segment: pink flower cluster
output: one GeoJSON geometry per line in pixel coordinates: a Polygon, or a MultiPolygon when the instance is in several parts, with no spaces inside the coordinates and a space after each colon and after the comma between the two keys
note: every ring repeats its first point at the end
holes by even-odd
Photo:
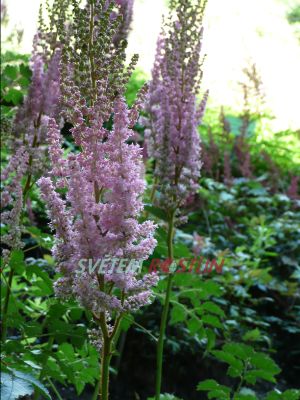
{"type": "MultiPolygon", "coordinates": [[[[55,50],[47,65],[43,56],[38,50],[39,34],[36,34],[34,41],[34,49],[30,64],[32,72],[32,78],[27,97],[26,97],[23,105],[18,111],[15,122],[15,130],[20,135],[25,135],[25,140],[31,144],[34,136],[33,131],[40,127],[43,123],[45,118],[49,117],[56,118],[59,111],[60,81],[59,62],[60,64],[61,51],[58,49],[55,50]]],[[[41,130],[38,135],[41,136],[45,130],[41,130]]],[[[41,137],[37,137],[39,141],[43,141],[41,137]]]]}
{"type": "Polygon", "coordinates": [[[60,80],[60,74],[59,67],[61,55],[60,49],[56,48],[47,62],[45,55],[40,52],[40,35],[36,34],[34,41],[34,47],[30,65],[32,72],[32,80],[26,97],[23,104],[19,109],[14,122],[14,128],[13,147],[15,151],[20,146],[25,146],[31,158],[29,174],[37,174],[46,169],[47,160],[47,152],[45,148],[47,126],[49,118],[58,118],[59,114],[60,80]]]}
{"type": "MultiPolygon", "coordinates": [[[[28,167],[28,160],[29,156],[24,147],[21,147],[17,150],[15,155],[11,157],[7,166],[1,173],[1,182],[5,183],[1,196],[1,209],[5,209],[1,213],[1,222],[8,226],[8,233],[3,235],[1,239],[3,244],[7,245],[11,249],[19,249],[23,247],[23,244],[21,240],[22,227],[21,220],[21,215],[23,204],[23,196],[22,179],[28,167]]],[[[6,262],[10,251],[2,252],[6,262]]]]}
{"type": "Polygon", "coordinates": [[[93,107],[86,107],[81,100],[81,109],[78,102],[74,114],[74,126],[72,130],[76,143],[80,146],[81,152],[73,153],[64,158],[61,146],[60,132],[54,119],[49,122],[49,151],[53,166],[51,176],[42,178],[38,181],[43,197],[48,206],[52,226],[56,231],[56,244],[54,255],[60,271],[65,276],[57,282],[57,293],[65,297],[72,295],[76,297],[80,303],[94,312],[132,310],[148,303],[151,295],[150,287],[158,280],[156,276],[146,276],[139,281],[133,274],[114,274],[86,276],[76,275],[77,264],[82,258],[98,259],[106,256],[142,259],[148,258],[156,244],[153,234],[155,228],[152,222],[139,223],[138,218],[143,208],[141,197],[145,187],[142,172],[142,162],[141,147],[126,142],[133,132],[128,128],[131,118],[124,99],[118,96],[114,102],[114,130],[109,131],[103,127],[103,119],[98,111],[98,103],[93,107]],[[108,287],[121,290],[124,294],[123,301],[117,298],[112,291],[108,293],[108,287]],[[59,189],[67,190],[65,197],[59,194],[59,189]],[[87,121],[83,114],[90,116],[87,121]]]}
{"type": "Polygon", "coordinates": [[[200,155],[200,138],[197,128],[201,122],[205,109],[208,93],[205,93],[199,105],[197,105],[197,96],[199,92],[202,73],[200,56],[202,37],[202,30],[201,26],[203,10],[196,5],[191,7],[190,2],[184,2],[177,8],[175,18],[171,15],[169,22],[158,39],[156,56],[150,86],[150,94],[147,109],[150,116],[146,133],[147,147],[149,154],[155,161],[155,174],[159,184],[158,189],[160,193],[159,202],[162,208],[169,210],[176,209],[186,201],[187,197],[197,189],[201,166],[200,155]]]}

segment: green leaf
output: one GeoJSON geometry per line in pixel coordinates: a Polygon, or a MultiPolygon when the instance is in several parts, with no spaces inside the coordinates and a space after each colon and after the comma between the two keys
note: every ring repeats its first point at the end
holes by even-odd
{"type": "Polygon", "coordinates": [[[202,318],[202,322],[206,324],[210,325],[217,328],[223,328],[223,326],[220,321],[216,316],[210,315],[204,315],[202,318]]]}
{"type": "Polygon", "coordinates": [[[280,400],[282,399],[281,392],[276,391],[272,391],[267,394],[266,400],[280,400]]]}
{"type": "Polygon", "coordinates": [[[14,400],[18,399],[22,396],[31,395],[34,391],[34,389],[32,385],[26,381],[25,381],[14,376],[14,375],[3,372],[1,374],[1,398],[5,400],[14,400]]]}
{"type": "Polygon", "coordinates": [[[212,329],[207,328],[205,332],[206,333],[207,341],[207,345],[206,347],[208,351],[209,351],[215,347],[216,337],[216,335],[212,329]]]}
{"type": "Polygon", "coordinates": [[[227,375],[233,378],[237,378],[240,377],[241,373],[240,369],[238,369],[232,366],[229,366],[229,367],[227,371],[227,375]]]}
{"type": "Polygon", "coordinates": [[[24,258],[24,254],[22,250],[13,250],[10,257],[10,265],[15,271],[16,272],[21,274],[24,271],[25,267],[24,258]]]}
{"type": "Polygon", "coordinates": [[[237,394],[234,396],[234,400],[257,400],[257,397],[255,395],[247,394],[243,394],[239,393],[241,394],[237,394]]]}
{"type": "Polygon", "coordinates": [[[198,318],[194,317],[187,321],[187,326],[189,330],[191,335],[193,335],[197,333],[202,327],[201,321],[198,318]]]}
{"type": "Polygon", "coordinates": [[[127,331],[133,323],[134,321],[134,317],[132,315],[128,314],[128,315],[126,314],[122,320],[121,324],[121,328],[123,331],[127,331]]]}
{"type": "Polygon", "coordinates": [[[217,389],[220,387],[220,384],[216,381],[212,379],[208,379],[204,381],[203,381],[198,384],[197,389],[199,391],[207,391],[217,389]]]}
{"type": "Polygon", "coordinates": [[[300,390],[294,389],[288,389],[290,390],[286,390],[283,394],[283,400],[299,400],[300,398],[300,390]]]}
{"type": "Polygon", "coordinates": [[[225,393],[224,391],[220,389],[215,389],[217,390],[210,391],[208,394],[208,398],[211,399],[215,399],[230,400],[230,394],[225,393]]]}
{"type": "Polygon", "coordinates": [[[35,286],[44,287],[44,285],[46,286],[45,293],[42,294],[44,295],[51,294],[53,289],[53,283],[51,279],[50,279],[48,275],[39,265],[31,264],[26,267],[26,275],[31,279],[33,275],[34,274],[42,280],[36,280],[35,286]]]}
{"type": "Polygon", "coordinates": [[[190,257],[191,254],[189,248],[185,245],[182,243],[176,243],[175,242],[173,251],[174,253],[174,257],[180,259],[187,257],[190,257]]]}
{"type": "Polygon", "coordinates": [[[17,78],[18,74],[18,68],[17,66],[7,65],[6,66],[4,69],[3,73],[12,80],[15,80],[17,78]]]}
{"type": "Polygon", "coordinates": [[[186,311],[184,306],[179,304],[174,306],[173,307],[171,313],[171,319],[170,323],[173,324],[184,321],[186,318],[186,311]]]}
{"type": "Polygon", "coordinates": [[[48,316],[49,319],[56,319],[61,317],[65,314],[67,310],[67,306],[61,303],[57,303],[59,302],[53,304],[49,307],[48,316]]]}
{"type": "Polygon", "coordinates": [[[254,351],[252,347],[244,344],[242,343],[237,343],[231,342],[233,343],[228,343],[223,346],[223,350],[228,353],[233,355],[234,356],[239,358],[244,361],[251,357],[254,353],[254,351]]]}
{"type": "Polygon", "coordinates": [[[83,309],[79,307],[75,307],[70,310],[70,318],[74,321],[76,321],[80,319],[83,313],[83,309]]]}
{"type": "Polygon", "coordinates": [[[10,102],[14,104],[15,105],[17,105],[21,103],[23,99],[23,95],[21,91],[14,88],[10,88],[8,92],[4,97],[4,100],[10,103],[10,102]]]}
{"type": "Polygon", "coordinates": [[[223,192],[220,193],[220,201],[223,202],[232,202],[234,200],[234,196],[231,194],[223,191],[223,192]]]}
{"type": "Polygon", "coordinates": [[[42,332],[42,326],[40,323],[33,321],[28,321],[24,327],[25,332],[28,337],[30,337],[39,336],[42,332]]]}
{"type": "Polygon", "coordinates": [[[248,371],[245,375],[245,381],[246,381],[254,385],[256,382],[257,378],[258,378],[274,383],[276,383],[276,379],[274,377],[272,373],[262,370],[250,370],[252,371],[248,371]]]}
{"type": "Polygon", "coordinates": [[[204,303],[203,303],[201,307],[203,310],[211,312],[211,313],[219,315],[224,317],[225,315],[224,311],[217,305],[215,303],[208,301],[204,303]]]}
{"type": "Polygon", "coordinates": [[[300,390],[294,389],[289,389],[282,393],[278,390],[275,390],[267,394],[266,400],[299,400],[300,398],[300,390]]]}
{"type": "Polygon", "coordinates": [[[208,396],[209,399],[215,398],[225,400],[230,399],[230,390],[227,386],[221,385],[219,383],[212,379],[208,379],[204,381],[203,381],[198,384],[197,389],[199,391],[209,391],[208,396]]]}
{"type": "Polygon", "coordinates": [[[228,364],[234,368],[241,373],[243,369],[243,363],[239,360],[234,357],[231,353],[219,350],[216,350],[212,351],[212,353],[217,359],[224,362],[228,364]]]}
{"type": "Polygon", "coordinates": [[[62,352],[66,360],[67,358],[67,361],[71,363],[71,362],[75,361],[76,358],[73,347],[71,344],[67,343],[64,343],[59,346],[59,352],[62,352]]]}
{"type": "Polygon", "coordinates": [[[22,63],[19,67],[21,75],[25,78],[29,80],[30,80],[31,76],[32,76],[32,72],[28,66],[22,63]]]}
{"type": "Polygon", "coordinates": [[[46,249],[52,249],[54,241],[53,236],[42,232],[41,230],[36,227],[30,226],[32,227],[27,227],[27,232],[29,232],[32,238],[36,241],[38,245],[46,249]]]}
{"type": "Polygon", "coordinates": [[[166,221],[168,220],[168,218],[164,210],[161,209],[157,207],[150,205],[145,205],[144,210],[160,219],[166,221]]]}
{"type": "Polygon", "coordinates": [[[251,358],[251,364],[255,367],[263,370],[273,375],[274,375],[278,374],[281,370],[273,360],[267,355],[263,353],[255,353],[251,358]]]}
{"type": "Polygon", "coordinates": [[[243,340],[248,341],[256,341],[260,339],[261,335],[260,330],[257,328],[254,329],[247,332],[243,335],[243,340]]]}
{"type": "Polygon", "coordinates": [[[25,77],[21,76],[17,81],[17,82],[22,88],[26,88],[28,87],[30,83],[29,79],[28,79],[25,77]]]}

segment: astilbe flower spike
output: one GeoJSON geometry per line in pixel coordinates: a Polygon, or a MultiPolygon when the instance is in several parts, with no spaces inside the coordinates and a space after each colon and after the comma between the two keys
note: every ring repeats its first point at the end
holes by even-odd
{"type": "MultiPolygon", "coordinates": [[[[67,159],[63,159],[59,141],[60,133],[53,119],[49,125],[50,157],[54,163],[51,177],[40,178],[39,183],[43,197],[49,207],[52,226],[56,231],[57,242],[54,252],[59,270],[66,276],[57,282],[58,292],[67,297],[73,292],[74,297],[80,297],[80,302],[87,306],[93,297],[90,290],[82,290],[82,281],[88,286],[88,280],[93,288],[93,281],[98,292],[96,275],[84,278],[76,273],[81,259],[101,259],[106,256],[140,260],[146,259],[156,244],[152,236],[154,227],[151,222],[138,223],[137,218],[143,207],[140,197],[144,190],[142,171],[141,148],[135,145],[128,145],[126,141],[130,135],[128,112],[124,99],[116,98],[114,108],[114,128],[112,132],[106,132],[104,128],[97,133],[84,124],[81,126],[83,137],[88,140],[82,143],[82,151],[78,154],[70,154],[67,159]],[[68,188],[65,202],[56,190],[62,187],[68,188]],[[86,129],[91,136],[84,135],[86,129]],[[66,284],[66,289],[63,293],[63,284],[66,284]],[[103,136],[106,140],[102,141],[103,136]]],[[[105,280],[129,294],[146,288],[132,274],[118,274],[105,275],[105,280]]],[[[105,306],[102,299],[91,301],[93,312],[101,312],[103,307],[110,312],[110,304],[114,304],[113,298],[105,306]]],[[[130,296],[118,311],[125,310],[130,301],[130,296]]],[[[141,305],[150,300],[140,296],[141,305]]]]}
{"type": "MultiPolygon", "coordinates": [[[[155,163],[154,172],[156,196],[155,200],[159,207],[164,210],[167,218],[167,243],[169,259],[173,259],[173,248],[174,226],[183,220],[180,209],[197,190],[201,167],[200,152],[200,139],[198,129],[206,107],[208,92],[204,94],[199,105],[197,100],[200,90],[202,75],[201,67],[203,61],[200,57],[203,30],[202,23],[205,1],[199,0],[175,0],[171,2],[171,11],[168,21],[164,26],[157,43],[157,51],[150,84],[149,97],[147,105],[149,120],[145,134],[148,153],[155,163]]],[[[155,399],[159,400],[161,388],[164,340],[173,279],[173,274],[169,274],[167,281],[166,294],[161,317],[160,332],[157,347],[157,357],[155,395],[155,399]]]]}
{"type": "MultiPolygon", "coordinates": [[[[37,32],[34,37],[32,54],[30,62],[30,68],[32,72],[31,82],[23,104],[19,107],[14,123],[14,146],[20,145],[27,146],[29,152],[32,157],[38,158],[36,153],[41,152],[40,158],[47,158],[45,148],[47,125],[49,117],[58,120],[60,111],[59,103],[60,95],[60,77],[61,44],[59,34],[65,30],[66,24],[67,0],[54,0],[51,8],[48,4],[47,9],[49,22],[48,26],[44,21],[42,7],[40,10],[39,23],[37,32]]],[[[34,169],[34,162],[31,162],[31,168],[34,169]]],[[[38,170],[38,164],[35,169],[38,170]]]]}
{"type": "Polygon", "coordinates": [[[159,199],[158,201],[161,207],[167,210],[175,210],[182,206],[187,198],[197,189],[201,166],[200,155],[200,139],[197,127],[201,122],[205,109],[208,93],[204,94],[202,101],[197,106],[197,95],[199,94],[202,75],[201,68],[202,62],[200,55],[203,29],[201,29],[204,5],[201,0],[193,3],[189,0],[181,0],[172,3],[172,7],[176,9],[175,14],[171,13],[169,20],[165,26],[158,40],[157,51],[150,84],[149,100],[147,107],[150,117],[146,137],[148,153],[155,161],[155,176],[158,183],[159,199]]]}
{"type": "MultiPolygon", "coordinates": [[[[29,87],[28,94],[17,112],[12,128],[9,133],[7,147],[11,152],[9,166],[4,170],[2,178],[4,185],[2,196],[2,222],[6,225],[7,233],[2,237],[3,243],[9,248],[3,250],[4,265],[9,267],[10,256],[13,250],[18,250],[22,248],[23,213],[24,205],[27,205],[29,218],[34,219],[31,207],[30,198],[26,196],[38,178],[47,168],[47,152],[45,140],[45,134],[49,116],[58,118],[58,107],[60,92],[59,82],[60,78],[59,70],[60,54],[60,46],[55,37],[50,35],[44,31],[44,27],[40,24],[38,31],[34,38],[32,55],[30,65],[32,72],[32,80],[29,87]]],[[[3,309],[2,334],[2,339],[5,340],[7,332],[7,318],[13,277],[15,272],[14,268],[10,267],[8,277],[3,309]]],[[[66,0],[56,0],[56,3],[62,3],[66,0]]],[[[50,17],[54,17],[56,11],[52,11],[50,17]]]]}
{"type": "Polygon", "coordinates": [[[22,229],[21,218],[23,203],[23,191],[22,180],[28,167],[28,161],[29,157],[24,147],[21,147],[17,150],[15,155],[11,157],[7,166],[1,173],[1,180],[4,184],[3,190],[1,194],[1,222],[6,225],[8,229],[8,233],[2,236],[2,243],[9,247],[3,251],[4,263],[8,261],[11,249],[12,250],[22,249],[23,245],[21,238],[22,229]]]}
{"type": "Polygon", "coordinates": [[[133,259],[141,261],[147,259],[157,243],[153,237],[155,226],[151,221],[139,222],[138,218],[143,209],[141,197],[145,188],[143,173],[142,148],[127,141],[133,133],[131,127],[135,124],[145,93],[143,88],[133,108],[128,110],[124,97],[125,89],[136,59],[126,68],[125,63],[125,46],[117,48],[112,44],[120,19],[111,19],[112,5],[105,9],[105,1],[89,0],[86,8],[81,8],[73,1],[73,15],[69,27],[71,41],[62,45],[62,63],[61,98],[62,114],[72,126],[71,131],[77,149],[64,157],[60,132],[56,120],[50,118],[48,133],[49,154],[52,164],[52,169],[49,174],[39,180],[41,194],[47,205],[52,228],[55,230],[56,243],[53,252],[57,267],[62,276],[56,283],[56,295],[64,299],[74,298],[93,315],[97,328],[91,330],[90,335],[94,344],[101,349],[101,399],[106,400],[108,396],[109,363],[120,321],[126,313],[136,310],[151,301],[152,287],[157,281],[157,276],[149,274],[141,278],[134,273],[116,271],[112,268],[115,259],[133,259]],[[96,262],[107,258],[105,270],[86,271],[81,269],[81,260],[90,260],[96,262]],[[112,130],[106,128],[112,124],[112,130]]]}
{"type": "Polygon", "coordinates": [[[135,145],[125,143],[130,135],[128,111],[123,98],[117,98],[114,103],[114,129],[110,132],[105,132],[104,128],[90,129],[82,122],[82,151],[77,154],[71,154],[65,159],[60,159],[59,142],[59,130],[57,126],[55,135],[55,121],[51,120],[49,140],[53,141],[49,149],[51,159],[56,162],[52,172],[63,172],[39,180],[42,197],[48,205],[52,227],[56,230],[56,245],[53,252],[59,270],[63,276],[56,283],[56,294],[64,299],[75,298],[84,307],[91,311],[96,321],[100,326],[97,343],[103,343],[106,332],[103,323],[113,333],[118,326],[120,319],[125,313],[134,311],[150,302],[152,294],[151,288],[157,281],[156,275],[147,275],[139,279],[132,273],[108,273],[111,263],[106,263],[107,273],[79,273],[79,262],[83,259],[91,259],[95,262],[106,257],[144,260],[154,249],[156,242],[153,237],[154,225],[149,221],[140,224],[137,219],[143,207],[140,197],[144,189],[144,182],[142,176],[142,159],[141,148],[135,145]],[[63,187],[67,190],[66,199],[61,198],[58,189],[63,187]],[[114,325],[109,320],[113,317],[114,325]]]}
{"type": "MultiPolygon", "coordinates": [[[[9,231],[8,235],[4,237],[4,242],[9,245],[11,249],[17,249],[21,247],[21,214],[24,204],[28,204],[25,198],[33,183],[47,167],[47,150],[46,146],[45,135],[49,117],[58,117],[59,87],[59,72],[58,67],[60,55],[60,51],[56,50],[49,62],[48,68],[45,70],[45,64],[42,57],[37,50],[38,35],[35,36],[33,56],[31,60],[32,78],[28,93],[23,104],[17,112],[14,123],[12,135],[9,138],[9,146],[12,152],[10,161],[5,171],[15,172],[14,178],[6,183],[6,179],[3,175],[4,188],[3,195],[5,199],[10,199],[9,203],[14,205],[10,211],[3,210],[3,223],[7,224],[9,231]]],[[[1,207],[5,207],[9,205],[4,202],[1,207]]]]}

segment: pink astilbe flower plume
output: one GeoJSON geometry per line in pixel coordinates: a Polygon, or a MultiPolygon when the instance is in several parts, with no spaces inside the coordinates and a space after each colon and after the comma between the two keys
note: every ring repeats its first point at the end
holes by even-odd
{"type": "Polygon", "coordinates": [[[145,187],[142,175],[142,149],[136,145],[125,143],[132,133],[128,127],[129,119],[127,107],[123,98],[117,98],[114,102],[114,129],[110,132],[101,127],[99,132],[87,127],[85,122],[80,124],[83,133],[82,150],[79,154],[71,154],[64,160],[58,146],[59,134],[58,126],[55,133],[55,120],[50,120],[49,141],[53,142],[49,149],[51,158],[55,163],[50,177],[40,178],[39,184],[43,198],[48,205],[51,224],[56,232],[56,243],[54,254],[58,268],[64,276],[56,284],[58,294],[66,298],[73,295],[81,304],[97,314],[106,311],[111,312],[116,311],[121,312],[130,311],[131,305],[135,309],[149,302],[151,295],[150,288],[158,278],[146,276],[139,281],[133,274],[112,273],[103,275],[103,291],[99,290],[97,274],[78,275],[80,259],[100,259],[111,257],[142,260],[148,258],[157,243],[153,237],[154,225],[149,221],[138,223],[138,217],[144,207],[140,199],[145,187]],[[113,293],[107,294],[105,288],[108,283],[119,289],[123,290],[125,295],[123,303],[117,300],[113,293]],[[63,186],[67,189],[66,199],[61,198],[57,189],[63,186]],[[91,136],[84,136],[85,129],[90,129],[91,136]]]}
{"type": "Polygon", "coordinates": [[[8,249],[3,250],[4,264],[8,261],[11,250],[20,249],[24,246],[21,239],[22,229],[21,216],[23,205],[23,192],[22,179],[24,176],[28,167],[29,156],[24,147],[21,147],[17,150],[15,155],[11,157],[9,162],[6,168],[1,171],[1,181],[3,184],[3,190],[1,194],[1,222],[7,226],[8,232],[1,237],[2,243],[6,245],[8,249]]]}
{"type": "Polygon", "coordinates": [[[48,167],[48,156],[46,139],[47,127],[49,118],[54,118],[58,121],[60,118],[60,101],[61,91],[60,86],[61,78],[60,67],[62,51],[61,35],[63,31],[65,37],[67,37],[66,28],[66,16],[68,5],[66,0],[54,0],[50,7],[47,2],[48,24],[44,22],[41,6],[38,28],[33,40],[33,49],[29,65],[32,73],[31,81],[23,103],[19,108],[14,120],[13,133],[11,140],[11,146],[14,152],[20,146],[24,146],[30,156],[29,169],[27,173],[31,175],[35,181],[48,167]]]}
{"type": "Polygon", "coordinates": [[[11,249],[16,249],[21,247],[21,235],[22,227],[21,215],[24,204],[28,206],[28,213],[32,219],[34,216],[31,209],[30,198],[25,198],[32,186],[41,174],[47,169],[48,161],[48,156],[46,140],[46,131],[49,118],[57,118],[59,110],[60,82],[59,64],[60,60],[60,48],[56,49],[53,53],[47,64],[44,58],[38,49],[40,41],[39,34],[36,34],[34,41],[34,49],[30,64],[32,75],[32,80],[23,104],[18,109],[13,125],[12,133],[8,139],[8,147],[11,151],[11,158],[7,168],[11,173],[12,165],[16,176],[10,181],[3,178],[4,186],[3,196],[7,198],[13,199],[14,208],[10,211],[3,210],[3,223],[8,224],[9,234],[4,238],[6,243],[10,241],[10,245],[11,249]],[[8,236],[11,240],[5,240],[8,236]]]}
{"type": "Polygon", "coordinates": [[[198,1],[192,4],[186,0],[172,2],[171,7],[175,9],[171,14],[158,40],[157,51],[150,84],[149,99],[147,109],[150,116],[146,137],[148,153],[155,161],[155,169],[154,173],[158,182],[158,201],[161,207],[170,211],[174,210],[183,205],[188,197],[197,190],[201,167],[200,154],[200,138],[197,128],[200,124],[205,110],[208,94],[205,93],[199,105],[196,101],[199,93],[202,75],[201,69],[202,61],[200,57],[202,38],[202,21],[204,6],[203,1],[198,1]]]}
{"type": "Polygon", "coordinates": [[[47,141],[52,168],[49,174],[38,181],[41,195],[48,207],[51,225],[55,232],[56,242],[53,252],[58,271],[63,275],[55,284],[56,295],[64,299],[75,298],[81,305],[91,311],[99,329],[90,333],[93,339],[97,331],[99,337],[92,342],[99,348],[104,343],[111,343],[121,317],[125,314],[149,303],[152,297],[152,287],[157,281],[157,275],[146,275],[140,278],[133,272],[112,270],[113,260],[120,259],[143,261],[148,258],[157,243],[153,237],[155,226],[151,221],[139,222],[139,217],[143,209],[142,197],[145,187],[143,168],[142,150],[138,145],[128,143],[128,139],[133,135],[132,127],[136,122],[147,88],[141,90],[134,106],[129,111],[124,98],[126,84],[136,61],[136,56],[127,68],[125,64],[125,47],[116,48],[111,44],[121,20],[110,18],[112,6],[106,11],[103,1],[89,0],[86,7],[82,9],[73,3],[75,17],[69,28],[74,37],[62,50],[61,106],[64,117],[72,125],[71,132],[77,149],[65,156],[62,147],[62,140],[57,122],[54,118],[49,119],[47,141]],[[104,270],[81,270],[81,261],[109,259],[104,270]],[[112,130],[107,129],[107,121],[112,121],[112,130]]]}

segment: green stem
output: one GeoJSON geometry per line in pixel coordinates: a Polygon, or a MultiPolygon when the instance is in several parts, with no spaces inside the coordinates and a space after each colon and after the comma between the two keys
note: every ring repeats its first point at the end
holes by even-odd
{"type": "Polygon", "coordinates": [[[96,100],[96,88],[95,67],[94,60],[93,47],[94,27],[94,19],[95,17],[94,12],[95,14],[94,5],[94,1],[92,1],[90,5],[90,14],[89,35],[89,40],[88,44],[89,52],[88,50],[89,55],[90,69],[90,73],[92,89],[91,104],[93,105],[95,100],[96,100]]]}
{"type": "Polygon", "coordinates": [[[63,399],[58,391],[56,387],[52,381],[48,376],[47,378],[48,383],[49,381],[49,385],[50,385],[58,400],[63,400],[63,399]]]}
{"type": "MultiPolygon", "coordinates": [[[[170,273],[168,277],[166,293],[165,300],[163,308],[161,320],[160,331],[157,346],[157,352],[156,375],[156,391],[155,400],[159,400],[160,398],[162,377],[163,356],[164,346],[165,333],[167,324],[168,312],[169,311],[170,299],[174,274],[170,273]]],[[[173,261],[173,246],[174,224],[174,213],[172,213],[169,220],[168,229],[168,257],[173,261]]]]}
{"type": "Polygon", "coordinates": [[[102,353],[101,366],[100,390],[99,397],[100,400],[108,400],[109,396],[109,369],[111,357],[111,339],[107,336],[104,340],[102,353]]]}
{"type": "Polygon", "coordinates": [[[244,382],[245,375],[247,371],[248,365],[247,361],[244,366],[243,372],[241,376],[240,375],[240,380],[239,384],[237,388],[234,392],[233,395],[233,399],[237,393],[238,394],[239,394],[242,386],[244,382]]]}
{"type": "Polygon", "coordinates": [[[3,342],[6,340],[7,332],[7,318],[9,302],[11,289],[12,282],[14,274],[14,270],[15,269],[11,268],[9,274],[7,286],[7,289],[4,302],[2,317],[2,340],[3,342]]]}

